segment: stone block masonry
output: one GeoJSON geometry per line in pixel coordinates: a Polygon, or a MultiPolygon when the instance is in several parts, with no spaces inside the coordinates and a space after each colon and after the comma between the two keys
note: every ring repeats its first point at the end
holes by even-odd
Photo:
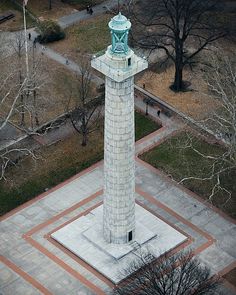
{"type": "Polygon", "coordinates": [[[104,221],[103,225],[104,229],[104,237],[108,242],[117,243],[127,243],[128,239],[128,234],[132,231],[132,240],[135,235],[135,202],[134,193],[135,189],[134,148],[134,95],[133,91],[134,87],[134,79],[133,76],[121,82],[117,82],[106,76],[106,92],[105,115],[104,159],[104,221]]]}
{"type": "Polygon", "coordinates": [[[125,244],[135,240],[136,236],[135,229],[136,225],[135,218],[135,167],[134,163],[135,151],[134,124],[134,75],[148,67],[147,61],[135,55],[128,45],[128,33],[131,26],[130,21],[120,13],[109,21],[109,27],[112,38],[112,45],[108,46],[106,53],[101,56],[95,57],[91,62],[92,67],[105,75],[105,124],[104,147],[104,189],[103,224],[103,237],[106,243],[117,244],[125,244]]]}

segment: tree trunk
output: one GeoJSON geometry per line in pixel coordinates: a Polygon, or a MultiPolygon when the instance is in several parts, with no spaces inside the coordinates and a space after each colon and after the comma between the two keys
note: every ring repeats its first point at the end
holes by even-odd
{"type": "Polygon", "coordinates": [[[171,87],[172,90],[176,92],[183,90],[183,50],[183,44],[180,38],[180,30],[178,30],[176,31],[175,44],[175,76],[173,85],[171,87]]]}
{"type": "Polygon", "coordinates": [[[24,101],[24,96],[25,95],[21,94],[21,101],[20,99],[21,103],[21,121],[20,125],[23,126],[25,126],[25,116],[24,101]]]}
{"type": "Polygon", "coordinates": [[[183,70],[182,66],[176,65],[175,68],[175,75],[174,84],[172,85],[172,89],[177,92],[181,91],[182,89],[183,91],[183,70]]]}
{"type": "MultiPolygon", "coordinates": [[[[20,126],[21,124],[21,126],[25,126],[25,115],[24,100],[24,96],[22,92],[20,96],[20,100],[21,106],[20,105],[21,113],[20,111],[21,118],[20,126]]],[[[20,69],[19,74],[19,81],[20,83],[18,84],[22,85],[22,79],[23,81],[21,71],[20,69]]]]}
{"type": "Polygon", "coordinates": [[[83,132],[82,137],[83,135],[82,142],[82,146],[86,146],[87,144],[87,132],[83,132]]]}
{"type": "MultiPolygon", "coordinates": [[[[34,119],[37,127],[38,125],[39,127],[39,122],[37,110],[36,101],[36,91],[34,88],[33,93],[33,99],[34,113],[34,119]]],[[[34,86],[35,88],[35,85],[34,86]]]]}

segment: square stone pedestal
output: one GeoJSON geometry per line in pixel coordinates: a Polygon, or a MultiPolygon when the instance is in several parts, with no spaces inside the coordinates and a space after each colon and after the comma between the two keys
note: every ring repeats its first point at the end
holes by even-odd
{"type": "Polygon", "coordinates": [[[149,251],[157,257],[164,253],[169,251],[184,242],[187,238],[187,237],[142,207],[136,204],[136,230],[135,237],[129,244],[111,244],[106,242],[103,238],[102,228],[103,214],[103,207],[102,205],[91,211],[85,216],[78,218],[52,234],[52,238],[86,262],[114,283],[116,284],[125,278],[124,269],[128,266],[130,261],[135,260],[141,251],[149,251]]]}

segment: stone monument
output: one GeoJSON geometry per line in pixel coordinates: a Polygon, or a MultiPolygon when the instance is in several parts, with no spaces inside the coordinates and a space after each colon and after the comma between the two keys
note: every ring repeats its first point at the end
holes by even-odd
{"type": "Polygon", "coordinates": [[[134,126],[134,75],[147,68],[148,64],[146,60],[137,56],[128,46],[128,34],[131,27],[130,21],[120,13],[111,19],[109,26],[112,39],[112,43],[103,55],[96,55],[91,62],[92,67],[105,75],[105,125],[104,148],[104,184],[103,205],[99,205],[94,209],[67,224],[51,234],[52,238],[104,275],[115,284],[119,283],[126,276],[122,271],[142,250],[148,249],[152,251],[154,255],[158,256],[174,248],[185,241],[187,237],[153,214],[140,205],[135,203],[135,195],[140,196],[135,191],[135,149],[134,126]]]}
{"type": "Polygon", "coordinates": [[[105,125],[104,148],[104,183],[103,232],[105,240],[110,243],[122,244],[131,241],[135,236],[135,167],[134,158],[135,154],[134,121],[134,75],[148,67],[147,61],[135,55],[128,45],[128,34],[131,27],[130,21],[120,13],[112,18],[109,24],[112,39],[112,43],[107,49],[105,54],[92,60],[92,67],[99,71],[105,75],[105,125]]]}

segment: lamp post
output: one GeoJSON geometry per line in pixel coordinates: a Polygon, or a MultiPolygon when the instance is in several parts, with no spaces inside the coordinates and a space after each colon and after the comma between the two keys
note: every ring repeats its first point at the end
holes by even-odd
{"type": "Polygon", "coordinates": [[[146,100],[146,108],[145,115],[148,116],[148,110],[149,100],[146,100]]]}

